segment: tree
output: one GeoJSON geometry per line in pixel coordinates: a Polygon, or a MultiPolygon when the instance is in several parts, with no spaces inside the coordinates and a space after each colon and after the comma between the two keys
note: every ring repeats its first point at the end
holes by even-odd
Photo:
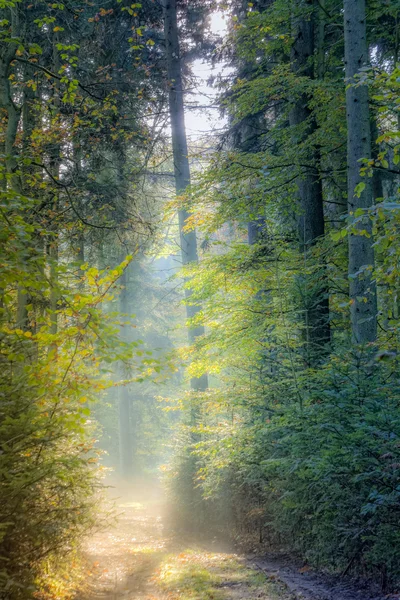
{"type": "Polygon", "coordinates": [[[375,341],[377,332],[377,308],[376,287],[373,277],[374,255],[371,224],[368,211],[373,205],[373,187],[371,178],[361,176],[361,159],[371,160],[371,133],[368,86],[357,79],[369,62],[367,41],[365,0],[344,0],[345,63],[346,67],[346,108],[348,135],[347,140],[348,182],[348,211],[350,216],[357,219],[354,229],[349,236],[349,270],[352,334],[355,342],[361,344],[375,341]]]}
{"type": "MultiPolygon", "coordinates": [[[[119,431],[120,453],[120,472],[123,478],[128,478],[132,476],[133,470],[133,446],[131,422],[131,398],[126,384],[119,387],[119,431]]],[[[123,318],[127,319],[130,311],[128,296],[128,278],[127,269],[125,269],[120,280],[121,289],[119,294],[120,312],[123,318]]],[[[128,379],[128,373],[123,362],[121,362],[120,369],[120,376],[121,380],[128,379]]],[[[122,339],[127,342],[126,331],[127,328],[124,324],[121,328],[122,334],[122,339]]]]}
{"type": "MultiPolygon", "coordinates": [[[[173,156],[176,194],[181,195],[185,193],[190,184],[190,170],[184,113],[183,88],[177,14],[177,7],[176,0],[166,0],[164,6],[164,23],[169,96],[169,105],[171,124],[173,156]]],[[[182,265],[198,262],[197,242],[195,230],[185,231],[189,214],[185,209],[179,209],[179,224],[182,265]]],[[[200,306],[190,303],[190,291],[186,289],[186,309],[188,319],[193,319],[201,309],[200,306]]],[[[204,373],[200,378],[192,378],[191,383],[192,389],[202,391],[207,390],[208,382],[207,377],[204,373]]],[[[204,335],[204,327],[200,325],[194,327],[189,325],[188,334],[190,343],[194,342],[198,337],[204,335]]]]}
{"type": "MultiPolygon", "coordinates": [[[[311,166],[306,166],[298,179],[299,212],[298,221],[298,229],[300,249],[305,261],[311,260],[310,251],[315,244],[323,238],[325,230],[322,181],[320,171],[320,159],[317,148],[312,148],[312,154],[303,154],[304,162],[309,162],[311,166]]],[[[329,292],[327,288],[325,273],[321,270],[322,283],[305,276],[302,287],[304,298],[306,353],[308,361],[312,364],[319,360],[326,350],[325,346],[330,340],[329,305],[329,292]]],[[[313,1],[302,1],[294,3],[294,13],[292,20],[294,35],[291,52],[291,66],[294,73],[298,76],[313,80],[315,71],[315,22],[316,18],[313,1]]],[[[293,129],[293,143],[297,144],[315,133],[317,129],[315,117],[309,107],[310,98],[307,93],[302,93],[294,100],[289,117],[290,124],[293,129]]]]}
{"type": "MultiPolygon", "coordinates": [[[[109,310],[118,281],[128,264],[124,261],[120,267],[121,247],[112,253],[119,238],[130,249],[150,237],[152,212],[149,194],[140,206],[135,186],[143,178],[142,171],[151,154],[152,143],[148,118],[141,113],[165,95],[161,85],[159,95],[151,95],[144,66],[121,69],[133,44],[129,41],[136,18],[117,3],[105,11],[100,3],[49,4],[40,0],[29,4],[12,0],[2,3],[0,69],[0,176],[2,180],[0,231],[2,242],[0,320],[0,360],[2,367],[0,393],[9,399],[1,405],[1,471],[12,474],[1,494],[1,550],[0,597],[26,598],[33,592],[39,597],[50,597],[58,585],[64,590],[70,587],[62,573],[69,568],[77,545],[95,522],[96,492],[99,486],[98,451],[94,446],[93,419],[89,419],[91,401],[100,398],[110,379],[99,372],[119,360],[130,367],[130,377],[152,371],[152,358],[142,358],[135,345],[120,339],[119,318],[109,310]],[[101,244],[106,247],[107,264],[98,269],[101,244]]],[[[149,10],[149,19],[153,24],[154,14],[149,10]]]]}
{"type": "Polygon", "coordinates": [[[275,0],[267,4],[235,2],[229,49],[234,69],[224,82],[222,104],[229,117],[229,131],[194,184],[190,207],[197,227],[210,243],[191,279],[192,299],[201,305],[206,334],[194,358],[219,381],[202,399],[203,411],[194,452],[189,434],[178,441],[170,482],[180,515],[191,506],[184,483],[189,451],[203,494],[204,524],[240,535],[267,536],[270,543],[296,550],[308,560],[348,573],[368,572],[395,587],[399,577],[397,539],[398,497],[392,493],[399,481],[397,432],[399,390],[396,376],[399,351],[398,271],[399,179],[398,109],[399,69],[393,66],[398,49],[398,6],[369,2],[366,23],[358,2],[347,2],[346,37],[343,44],[343,5],[332,0],[321,2],[275,0]],[[313,359],[304,361],[304,311],[306,324],[316,323],[313,359]],[[379,331],[379,352],[374,356],[358,347],[376,341],[376,302],[384,320],[379,331]],[[268,239],[264,244],[256,218],[264,216],[268,239]],[[375,206],[370,185],[379,173],[375,206]],[[343,80],[342,65],[349,57],[353,64],[343,80]],[[367,87],[371,90],[374,113],[370,120],[367,87]],[[322,352],[321,339],[329,341],[329,353],[322,352]],[[350,214],[346,225],[344,208],[347,200],[350,214]],[[255,217],[248,237],[249,214],[255,217]],[[271,368],[262,370],[260,355],[271,368]],[[372,155],[370,124],[374,126],[372,155]],[[368,49],[374,69],[368,67],[368,49]],[[256,131],[256,141],[246,131],[256,131]],[[349,252],[344,242],[349,235],[349,252]]]}

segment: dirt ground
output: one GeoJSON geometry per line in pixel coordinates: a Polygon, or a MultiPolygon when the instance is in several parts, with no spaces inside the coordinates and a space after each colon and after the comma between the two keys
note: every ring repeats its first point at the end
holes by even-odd
{"type": "MultiPolygon", "coordinates": [[[[248,557],[237,554],[232,549],[218,548],[210,543],[208,547],[188,540],[179,539],[165,529],[163,513],[163,502],[157,490],[147,494],[134,489],[111,492],[111,496],[117,497],[115,503],[118,515],[114,523],[87,540],[85,552],[89,567],[89,576],[78,600],[297,600],[382,600],[385,596],[373,594],[365,589],[358,589],[347,583],[315,574],[306,568],[266,557],[248,557]]],[[[389,597],[399,599],[397,594],[389,597]]]]}
{"type": "Polygon", "coordinates": [[[256,567],[250,567],[244,558],[232,552],[215,548],[215,543],[209,548],[177,538],[165,530],[163,519],[163,500],[154,492],[145,498],[134,490],[114,490],[114,495],[120,496],[115,503],[118,515],[116,522],[108,528],[93,535],[86,543],[85,552],[90,571],[85,587],[78,600],[226,600],[230,599],[289,600],[294,596],[286,593],[286,587],[279,584],[274,575],[271,580],[256,567]]]}

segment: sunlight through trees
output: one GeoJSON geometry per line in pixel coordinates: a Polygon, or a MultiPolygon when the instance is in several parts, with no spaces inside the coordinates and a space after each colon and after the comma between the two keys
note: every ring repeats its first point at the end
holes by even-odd
{"type": "MultiPolygon", "coordinates": [[[[387,594],[400,586],[400,411],[399,349],[400,289],[400,131],[399,1],[353,0],[141,0],[45,1],[0,0],[0,476],[0,599],[66,600],[81,597],[87,566],[82,543],[111,524],[104,492],[109,484],[128,495],[152,489],[166,497],[165,526],[175,535],[230,540],[240,548],[295,556],[314,568],[374,582],[387,594]]],[[[206,554],[194,558],[187,554],[164,557],[158,576],[159,590],[178,598],[173,571],[190,598],[217,598],[223,582],[206,554]]],[[[248,570],[250,597],[287,594],[258,579],[248,570]]],[[[227,559],[227,578],[235,578],[240,565],[227,559]]],[[[244,582],[235,598],[245,597],[244,582]]]]}

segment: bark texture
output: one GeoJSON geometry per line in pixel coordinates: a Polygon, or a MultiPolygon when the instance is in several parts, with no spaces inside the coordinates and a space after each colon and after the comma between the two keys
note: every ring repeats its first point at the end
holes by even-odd
{"type": "MultiPolygon", "coordinates": [[[[367,85],[354,85],[357,73],[368,64],[368,49],[366,35],[366,17],[365,0],[344,0],[345,61],[346,67],[346,104],[348,135],[347,143],[348,155],[348,211],[351,216],[358,209],[367,209],[373,205],[373,187],[371,178],[360,176],[360,158],[371,159],[371,140],[368,89],[367,85]],[[365,188],[358,197],[355,193],[356,186],[361,182],[365,183],[365,188]]],[[[355,234],[349,235],[349,269],[352,335],[355,342],[361,344],[372,342],[376,339],[377,327],[376,317],[377,313],[376,287],[372,277],[372,271],[374,264],[374,253],[372,243],[370,220],[366,217],[364,221],[357,226],[359,230],[365,230],[370,236],[355,234]]]]}

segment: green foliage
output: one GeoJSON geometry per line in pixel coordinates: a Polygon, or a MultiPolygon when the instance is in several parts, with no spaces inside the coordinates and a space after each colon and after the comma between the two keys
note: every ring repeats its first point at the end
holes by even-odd
{"type": "Polygon", "coordinates": [[[147,40],[147,25],[160,26],[160,8],[144,1],[145,16],[137,14],[142,4],[130,5],[128,12],[115,1],[106,10],[100,2],[50,3],[40,0],[30,3],[2,2],[0,65],[0,185],[0,277],[0,472],[1,476],[0,597],[51,599],[72,598],[81,574],[78,546],[84,535],[97,524],[103,468],[99,462],[98,427],[94,402],[104,399],[105,392],[115,384],[132,385],[163,377],[166,363],[146,349],[140,338],[121,339],[121,330],[135,329],[131,314],[119,315],[115,299],[122,291],[117,282],[131,264],[142,236],[152,233],[153,204],[143,186],[135,191],[151,153],[149,115],[166,91],[148,78],[153,56],[150,43],[132,60],[128,59],[132,29],[147,40]],[[111,375],[122,363],[127,368],[119,380],[111,375]]]}
{"type": "Polygon", "coordinates": [[[310,383],[309,398],[303,410],[289,409],[273,421],[267,431],[261,429],[259,433],[264,439],[264,447],[268,448],[266,459],[261,460],[275,514],[273,518],[274,527],[312,562],[345,570],[356,565],[371,572],[380,571],[397,581],[399,559],[396,526],[399,508],[399,412],[398,408],[399,392],[397,381],[391,374],[393,365],[386,369],[380,362],[363,357],[344,355],[333,359],[310,383]],[[382,541],[393,541],[389,549],[382,541]]]}
{"type": "MultiPolygon", "coordinates": [[[[359,159],[362,181],[353,192],[362,199],[372,178],[376,199],[373,209],[360,208],[346,216],[346,125],[342,11],[338,2],[256,1],[252,3],[231,0],[234,16],[230,30],[230,55],[236,73],[224,88],[221,105],[229,117],[229,131],[189,191],[170,204],[190,211],[186,229],[196,228],[204,239],[200,264],[187,266],[182,274],[189,304],[200,306],[189,326],[204,326],[206,333],[178,351],[192,379],[207,373],[212,386],[203,393],[183,393],[162,413],[159,387],[176,368],[164,350],[173,351],[169,333],[178,302],[170,287],[172,309],[159,309],[163,293],[145,258],[161,212],[144,174],[166,159],[153,154],[163,137],[166,92],[161,4],[152,2],[77,2],[75,7],[40,0],[29,4],[1,1],[1,84],[0,326],[0,597],[51,599],[72,596],[75,584],[66,581],[75,561],[80,538],[95,525],[100,480],[97,436],[109,454],[108,464],[115,463],[120,451],[120,407],[113,381],[125,391],[125,406],[137,472],[155,471],[172,423],[179,421],[172,460],[165,470],[179,525],[232,533],[242,541],[267,541],[276,548],[293,551],[317,565],[344,572],[379,574],[392,585],[399,581],[400,429],[398,366],[399,346],[399,159],[398,3],[368,2],[368,32],[373,65],[359,72],[355,85],[370,88],[374,156],[359,159]],[[362,265],[352,278],[372,274],[378,286],[379,336],[377,342],[358,349],[350,339],[347,241],[356,235],[372,240],[377,264],[362,265]],[[312,217],[299,190],[311,181],[320,187],[324,225],[308,244],[299,235],[300,223],[312,217]],[[315,47],[300,67],[296,60],[298,23],[314,25],[315,47]],[[326,306],[331,337],[317,337],[309,316],[326,306]],[[130,275],[132,256],[121,262],[128,251],[134,255],[136,272],[130,275]],[[118,314],[121,297],[127,304],[122,316],[118,314]],[[247,226],[255,228],[257,235],[247,238],[247,226]],[[140,328],[131,320],[134,311],[142,324],[140,328]]],[[[206,13],[203,2],[179,3],[180,28],[193,33],[182,44],[188,55],[213,47],[203,41],[206,13]]],[[[211,598],[215,585],[206,572],[197,569],[165,586],[166,591],[197,580],[200,595],[211,598]]],[[[169,385],[181,385],[180,374],[169,385]]]]}
{"type": "Polygon", "coordinates": [[[58,289],[59,297],[63,297],[63,307],[57,310],[59,326],[57,333],[52,330],[53,316],[48,304],[51,286],[43,270],[43,258],[31,242],[38,232],[15,209],[20,208],[24,199],[11,195],[11,201],[4,194],[0,234],[2,242],[2,280],[0,318],[0,356],[1,368],[0,391],[2,399],[0,411],[1,535],[0,593],[5,597],[21,598],[30,597],[35,588],[35,581],[57,556],[65,556],[73,550],[79,537],[95,524],[96,490],[99,484],[98,453],[94,446],[95,431],[90,420],[89,401],[108,384],[98,376],[98,366],[106,354],[104,345],[96,343],[100,336],[106,344],[105,333],[111,342],[115,327],[102,316],[101,305],[107,298],[108,291],[120,270],[103,278],[103,286],[88,285],[87,293],[76,294],[63,286],[58,289]],[[19,298],[27,288],[31,305],[45,307],[35,321],[17,329],[10,321],[17,299],[17,288],[19,298]],[[29,252],[29,261],[22,258],[29,252]]]}
{"type": "MultiPolygon", "coordinates": [[[[235,76],[225,86],[222,103],[230,118],[230,131],[188,194],[177,201],[191,213],[187,228],[198,228],[209,242],[199,265],[185,270],[192,301],[203,306],[193,321],[206,325],[206,334],[185,354],[191,375],[210,374],[211,389],[180,404],[185,424],[177,441],[167,480],[179,513],[212,531],[230,532],[242,542],[267,542],[273,549],[293,552],[315,565],[339,572],[378,577],[384,586],[395,588],[400,580],[398,519],[400,510],[399,401],[398,361],[399,351],[399,147],[397,37],[392,8],[368,2],[369,36],[375,53],[372,68],[362,69],[355,85],[369,85],[371,92],[373,156],[359,161],[361,176],[373,179],[375,206],[346,214],[346,156],[345,83],[342,73],[343,44],[340,6],[328,0],[319,4],[275,1],[248,7],[234,3],[238,16],[230,29],[235,76]],[[354,277],[363,278],[372,272],[378,288],[378,340],[359,348],[350,340],[347,240],[356,234],[373,240],[375,265],[362,265],[354,277]],[[310,217],[300,209],[299,189],[310,171],[317,173],[322,189],[326,233],[305,250],[299,251],[297,220],[310,217]],[[296,70],[292,49],[296,36],[289,28],[300,19],[314,22],[317,45],[305,68],[296,70]],[[306,318],[321,289],[329,303],[330,344],[312,348],[312,332],[306,318]],[[308,108],[301,123],[294,125],[290,117],[296,101],[308,108]],[[246,245],[246,225],[256,225],[257,236],[246,245]]],[[[361,199],[369,181],[365,180],[354,191],[361,199]]]]}
{"type": "Polygon", "coordinates": [[[400,422],[399,403],[400,391],[395,373],[397,357],[390,355],[350,355],[344,350],[317,372],[309,373],[298,382],[303,396],[302,407],[284,382],[275,382],[275,388],[266,388],[266,395],[255,405],[229,411],[232,406],[232,395],[227,394],[225,409],[208,404],[202,419],[203,425],[194,430],[199,440],[195,444],[181,443],[175,468],[170,474],[176,501],[193,511],[197,518],[203,514],[203,527],[226,529],[231,527],[240,541],[260,538],[286,551],[297,552],[315,565],[343,571],[350,568],[370,573],[378,573],[395,582],[399,576],[399,536],[396,525],[399,515],[400,458],[399,454],[400,422]],[[183,481],[189,470],[197,472],[196,484],[203,492],[203,505],[201,509],[191,502],[189,493],[179,500],[178,493],[186,488],[183,481]],[[197,465],[190,464],[190,452],[197,465]]]}

